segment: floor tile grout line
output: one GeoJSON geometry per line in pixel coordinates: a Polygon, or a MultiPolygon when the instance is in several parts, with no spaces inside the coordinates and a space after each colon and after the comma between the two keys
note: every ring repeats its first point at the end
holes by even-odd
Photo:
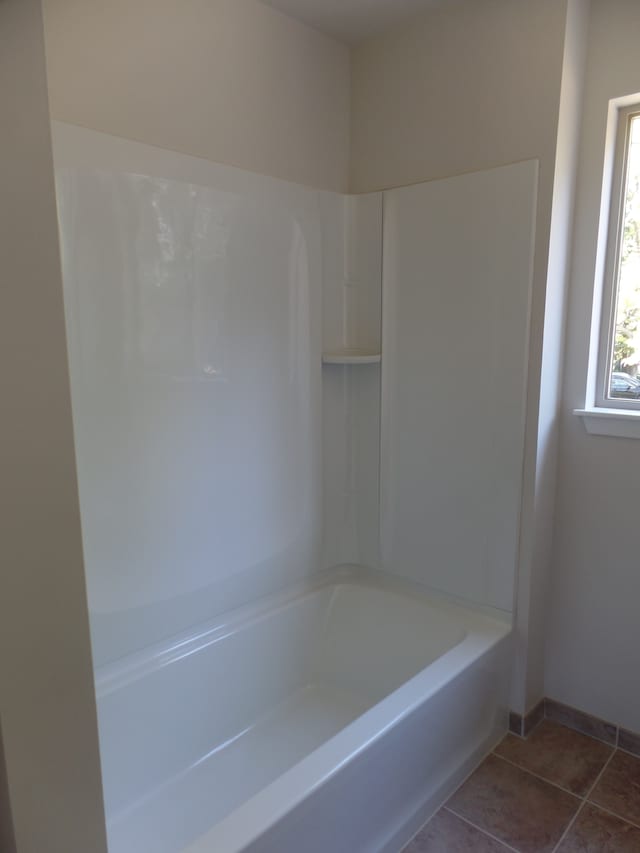
{"type": "Polygon", "coordinates": [[[503,840],[484,829],[450,807],[445,805],[442,808],[478,831],[485,836],[488,837],[497,842],[513,853],[521,853],[521,852],[503,840]]]}
{"type": "Polygon", "coordinates": [[[575,824],[580,814],[588,802],[588,798],[595,789],[615,755],[617,749],[613,749],[612,753],[610,754],[600,772],[582,800],[576,812],[573,817],[569,822],[553,850],[552,853],[557,853],[564,841],[575,824]]]}
{"type": "Polygon", "coordinates": [[[572,829],[585,806],[587,801],[583,799],[580,803],[578,808],[566,827],[552,851],[552,853],[557,853],[572,829]]]}
{"type": "MultiPolygon", "coordinates": [[[[442,809],[446,809],[454,814],[453,810],[447,808],[447,804],[452,798],[458,790],[462,787],[487,759],[489,755],[493,754],[493,750],[503,741],[506,734],[505,732],[490,750],[490,752],[484,755],[478,761],[459,783],[455,789],[449,795],[445,800],[421,826],[406,844],[405,847],[409,845],[427,826],[435,817],[438,812],[442,809]]],[[[400,852],[403,853],[404,846],[400,852]]]]}
{"type": "MultiPolygon", "coordinates": [[[[581,801],[585,798],[556,783],[546,778],[504,757],[497,753],[491,753],[497,758],[512,766],[557,789],[581,801]]],[[[608,756],[606,764],[610,760],[611,756],[608,756]]]]}
{"type": "Polygon", "coordinates": [[[640,830],[640,824],[633,821],[606,807],[601,805],[597,802],[590,800],[585,800],[585,803],[613,817],[635,829],[640,830]]]}
{"type": "Polygon", "coordinates": [[[640,754],[632,752],[619,746],[618,745],[617,750],[623,753],[639,760],[640,760],[640,754]]]}
{"type": "MultiPolygon", "coordinates": [[[[451,807],[449,803],[455,794],[487,759],[491,755],[574,798],[580,802],[578,807],[551,853],[558,853],[560,847],[575,824],[579,816],[587,804],[633,828],[640,830],[640,824],[633,821],[589,799],[618,751],[640,760],[640,756],[623,748],[611,744],[601,739],[585,733],[545,716],[543,719],[565,727],[611,748],[611,752],[586,794],[582,796],[556,783],[501,755],[495,751],[502,742],[503,738],[496,744],[490,752],[471,769],[452,794],[416,832],[408,842],[409,845],[427,826],[433,819],[439,810],[445,810],[487,837],[493,840],[514,853],[522,853],[516,848],[479,826],[451,807]]],[[[506,735],[514,733],[508,731],[506,735]]]]}

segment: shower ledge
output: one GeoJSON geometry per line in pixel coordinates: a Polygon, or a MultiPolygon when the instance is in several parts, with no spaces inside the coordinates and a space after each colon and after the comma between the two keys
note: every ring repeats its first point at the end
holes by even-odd
{"type": "Polygon", "coordinates": [[[379,363],[381,360],[381,352],[372,349],[358,348],[346,348],[346,347],[323,352],[322,357],[323,364],[366,364],[379,363]]]}

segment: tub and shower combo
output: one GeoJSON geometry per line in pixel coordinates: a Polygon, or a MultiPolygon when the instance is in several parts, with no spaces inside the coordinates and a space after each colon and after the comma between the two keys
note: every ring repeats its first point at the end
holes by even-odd
{"type": "Polygon", "coordinates": [[[77,458],[94,659],[105,806],[110,853],[383,853],[396,853],[506,731],[523,444],[526,353],[537,164],[532,162],[385,192],[352,197],[314,190],[67,125],[53,126],[77,458]]]}
{"type": "Polygon", "coordinates": [[[505,730],[506,679],[510,624],[385,578],[370,578],[363,572],[343,570],[307,587],[280,595],[104,670],[97,685],[110,842],[116,851],[257,851],[398,850],[505,730]]]}

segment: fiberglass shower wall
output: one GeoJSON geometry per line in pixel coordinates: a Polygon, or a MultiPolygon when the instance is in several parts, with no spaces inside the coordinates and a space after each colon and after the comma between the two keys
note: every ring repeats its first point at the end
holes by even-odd
{"type": "Polygon", "coordinates": [[[518,534],[536,163],[525,163],[391,191],[351,197],[319,191],[72,126],[53,123],[77,460],[94,659],[98,667],[332,565],[355,562],[386,569],[471,601],[511,610],[518,534]],[[382,364],[322,364],[322,351],[354,346],[377,350],[382,342],[382,364]]]}
{"type": "Polygon", "coordinates": [[[80,128],[53,123],[77,462],[94,657],[97,666],[135,651],[316,571],[321,565],[322,516],[322,463],[321,366],[322,270],[321,204],[340,213],[341,197],[80,128]]]}
{"type": "MultiPolygon", "coordinates": [[[[325,530],[323,560],[325,566],[352,564],[375,566],[378,562],[379,443],[380,439],[380,361],[366,363],[325,363],[323,367],[323,457],[325,530]]],[[[334,197],[323,196],[323,354],[340,357],[341,353],[358,352],[381,353],[382,192],[343,197],[337,216],[334,197]]]]}
{"type": "Polygon", "coordinates": [[[386,569],[474,603],[512,611],[517,562],[524,441],[529,322],[537,180],[537,161],[526,162],[388,191],[384,195],[383,330],[381,481],[381,563],[386,569]]]}

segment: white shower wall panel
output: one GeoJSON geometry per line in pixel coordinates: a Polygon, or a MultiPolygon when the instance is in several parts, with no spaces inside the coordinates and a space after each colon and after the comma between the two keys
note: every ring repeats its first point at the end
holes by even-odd
{"type": "Polygon", "coordinates": [[[100,665],[313,573],[320,565],[322,532],[321,297],[323,268],[321,210],[342,209],[342,197],[72,126],[54,123],[54,144],[81,507],[94,656],[100,665]]]}
{"type": "MultiPolygon", "coordinates": [[[[324,498],[325,531],[323,560],[325,566],[352,563],[378,565],[379,509],[380,367],[376,364],[352,365],[325,365],[323,372],[324,498]]],[[[333,195],[325,194],[322,199],[323,267],[323,350],[330,351],[351,348],[380,351],[381,336],[382,218],[382,192],[343,197],[339,208],[333,195]]]]}
{"type": "Polygon", "coordinates": [[[512,610],[516,570],[523,457],[530,296],[538,162],[527,162],[389,191],[384,195],[381,529],[382,563],[387,569],[475,603],[512,610]]]}

